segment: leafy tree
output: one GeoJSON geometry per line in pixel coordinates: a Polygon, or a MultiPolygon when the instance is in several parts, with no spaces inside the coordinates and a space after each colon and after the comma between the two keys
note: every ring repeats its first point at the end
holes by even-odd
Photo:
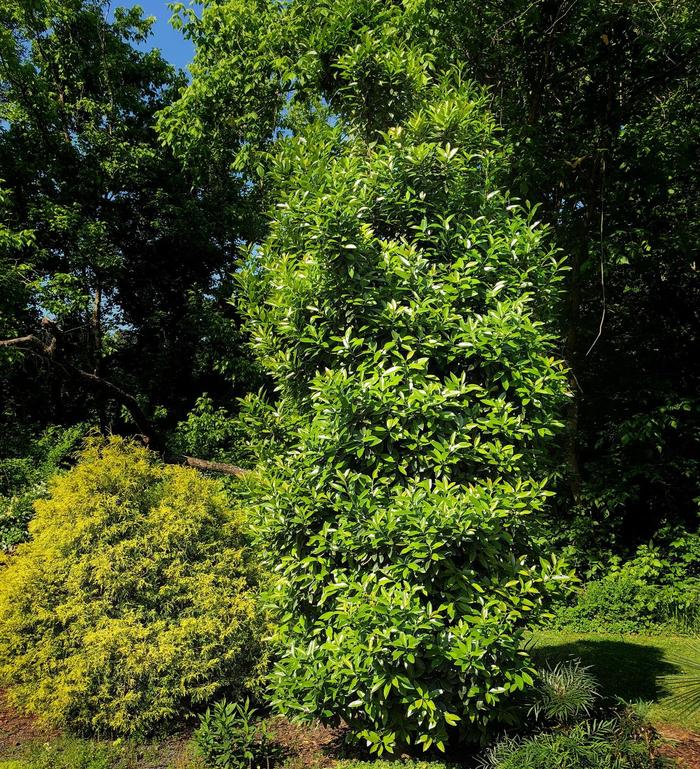
{"type": "Polygon", "coordinates": [[[542,205],[543,217],[553,225],[556,241],[569,257],[570,268],[562,324],[574,395],[567,417],[566,463],[562,470],[570,495],[560,494],[556,520],[566,540],[575,541],[588,559],[593,547],[629,551],[668,524],[697,529],[698,465],[700,431],[696,345],[700,296],[695,263],[699,247],[697,154],[700,143],[700,50],[700,6],[694,2],[625,3],[595,0],[572,4],[555,0],[519,1],[495,4],[437,2],[429,7],[444,20],[439,29],[441,56],[462,61],[472,77],[491,86],[496,109],[516,146],[512,176],[515,190],[542,205]]]}
{"type": "Polygon", "coordinates": [[[372,131],[385,130],[407,115],[407,84],[421,77],[421,57],[430,56],[437,71],[457,66],[473,80],[488,87],[492,107],[513,146],[507,169],[509,187],[537,204],[570,265],[560,312],[561,353],[570,367],[572,396],[559,450],[562,492],[552,524],[565,541],[578,541],[585,560],[602,547],[627,552],[666,525],[696,528],[699,429],[697,331],[698,174],[700,5],[690,0],[627,4],[611,0],[510,0],[496,3],[432,0],[405,3],[365,0],[204,3],[201,17],[185,23],[197,45],[195,79],[171,110],[169,127],[185,157],[212,143],[230,159],[241,157],[239,168],[262,169],[264,184],[272,190],[276,179],[264,174],[266,148],[280,125],[296,131],[319,103],[372,131]],[[266,102],[277,111],[255,124],[249,102],[256,90],[275,96],[266,102]],[[235,33],[248,17],[255,17],[254,34],[235,33]]]}
{"type": "Polygon", "coordinates": [[[12,278],[14,305],[3,295],[4,336],[16,339],[0,351],[14,362],[3,375],[3,387],[17,402],[7,419],[22,423],[73,422],[91,418],[105,427],[125,428],[120,406],[137,403],[147,417],[172,425],[204,390],[234,397],[256,383],[254,370],[237,364],[241,357],[237,315],[229,303],[231,278],[246,215],[244,207],[233,220],[232,191],[225,200],[221,187],[184,168],[168,149],[161,147],[154,126],[156,113],[167,105],[186,81],[155,51],[144,52],[139,46],[147,40],[151,23],[138,8],[110,10],[103,0],[24,0],[2,6],[0,46],[0,175],[9,191],[5,203],[7,227],[33,236],[5,250],[0,267],[3,288],[12,278]],[[34,400],[27,393],[27,379],[40,380],[40,396],[34,400]],[[102,378],[117,383],[133,400],[119,399],[117,391],[100,383],[102,378]],[[35,354],[17,358],[18,349],[35,354]],[[43,315],[49,319],[40,330],[38,322],[43,315]],[[40,340],[21,341],[31,333],[40,340]]]}
{"type": "Polygon", "coordinates": [[[462,82],[457,74],[435,79],[425,59],[406,82],[403,103],[412,105],[399,125],[369,137],[361,120],[328,119],[324,111],[299,134],[284,141],[273,173],[280,195],[268,239],[253,253],[243,278],[251,339],[260,360],[275,380],[290,447],[269,461],[255,495],[259,530],[280,578],[275,595],[281,656],[274,678],[274,703],[287,713],[343,719],[377,753],[412,744],[443,749],[450,733],[485,727],[506,695],[529,682],[528,659],[520,650],[521,631],[537,611],[557,561],[540,559],[534,544],[538,518],[549,495],[543,476],[543,445],[552,434],[566,388],[566,372],[553,356],[547,316],[562,281],[561,265],[531,211],[501,192],[497,182],[505,154],[482,92],[462,82]]]}

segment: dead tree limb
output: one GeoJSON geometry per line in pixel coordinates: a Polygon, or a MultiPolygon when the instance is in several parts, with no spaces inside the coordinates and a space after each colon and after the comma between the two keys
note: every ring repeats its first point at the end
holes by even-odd
{"type": "Polygon", "coordinates": [[[173,458],[177,464],[182,464],[199,470],[232,476],[242,478],[249,474],[250,471],[228,463],[206,460],[185,455],[173,458]]]}

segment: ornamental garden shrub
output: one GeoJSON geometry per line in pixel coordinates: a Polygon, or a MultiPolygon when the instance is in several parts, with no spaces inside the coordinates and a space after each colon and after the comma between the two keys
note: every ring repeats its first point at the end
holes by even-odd
{"type": "Polygon", "coordinates": [[[621,715],[609,719],[578,723],[569,729],[539,733],[523,739],[507,738],[488,750],[480,763],[481,769],[659,769],[668,764],[657,758],[643,734],[631,733],[627,723],[629,716],[621,715]]]}
{"type": "Polygon", "coordinates": [[[656,757],[657,736],[647,717],[649,703],[626,704],[621,701],[613,708],[604,706],[595,680],[577,658],[538,670],[534,688],[530,691],[531,705],[524,717],[520,733],[506,735],[485,750],[476,764],[483,769],[650,769],[667,765],[664,760],[656,757]]]}
{"type": "Polygon", "coordinates": [[[557,560],[537,551],[537,518],[548,500],[542,448],[559,424],[556,415],[566,394],[566,375],[555,355],[547,314],[557,296],[563,269],[534,213],[499,189],[498,180],[505,154],[483,94],[454,75],[424,86],[407,118],[382,133],[367,132],[350,120],[323,114],[286,139],[274,173],[280,195],[268,240],[250,255],[250,267],[242,276],[249,333],[259,358],[276,383],[280,399],[268,410],[283,419],[288,448],[268,460],[254,499],[256,525],[278,578],[271,598],[276,607],[279,657],[272,680],[272,701],[279,710],[305,718],[341,719],[377,753],[413,746],[444,749],[449,737],[478,734],[491,722],[511,693],[531,684],[531,669],[520,639],[551,584],[561,577],[557,560]]]}
{"type": "Polygon", "coordinates": [[[0,583],[0,679],[14,705],[58,724],[66,724],[83,731],[123,735],[148,734],[177,721],[219,695],[239,696],[254,681],[261,658],[263,619],[255,602],[259,573],[247,550],[242,513],[231,510],[218,483],[184,467],[165,466],[149,451],[115,438],[88,444],[75,468],[51,480],[48,498],[37,501],[28,542],[20,545],[2,572],[0,583]]]}

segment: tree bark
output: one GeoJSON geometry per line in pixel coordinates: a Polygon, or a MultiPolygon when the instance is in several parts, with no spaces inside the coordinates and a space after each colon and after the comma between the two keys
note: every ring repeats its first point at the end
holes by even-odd
{"type": "Polygon", "coordinates": [[[565,358],[570,374],[571,399],[566,409],[565,420],[566,427],[565,446],[567,480],[574,503],[579,504],[582,488],[582,479],[579,459],[578,442],[580,386],[577,376],[579,370],[578,349],[578,331],[580,320],[580,308],[581,296],[580,285],[581,277],[580,273],[581,265],[587,256],[588,241],[585,233],[577,246],[572,249],[569,263],[570,267],[568,298],[568,313],[565,341],[565,358]]]}
{"type": "MultiPolygon", "coordinates": [[[[250,471],[231,464],[197,458],[185,455],[175,457],[171,458],[172,463],[181,464],[200,470],[242,478],[249,474],[250,471]]],[[[168,462],[168,456],[164,460],[168,462]]]]}

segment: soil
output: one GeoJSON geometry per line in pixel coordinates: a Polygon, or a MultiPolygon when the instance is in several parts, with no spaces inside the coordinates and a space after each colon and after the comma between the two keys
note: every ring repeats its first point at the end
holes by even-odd
{"type": "Polygon", "coordinates": [[[700,769],[700,734],[695,733],[676,727],[665,725],[657,728],[659,734],[665,741],[659,751],[660,755],[675,760],[678,769],[700,769]]]}
{"type": "MultiPolygon", "coordinates": [[[[284,764],[291,769],[327,769],[332,766],[342,752],[344,731],[342,727],[332,728],[320,725],[312,726],[300,726],[280,717],[268,720],[270,736],[286,759],[284,764]]],[[[0,689],[0,757],[11,757],[29,743],[47,742],[59,736],[59,732],[40,723],[33,717],[22,715],[7,703],[4,692],[0,689]]],[[[659,755],[674,761],[677,769],[700,769],[700,735],[674,726],[665,725],[656,728],[663,742],[658,751],[659,755]]],[[[191,767],[186,735],[172,737],[140,753],[137,765],[150,769],[159,769],[166,767],[191,767]]]]}
{"type": "Polygon", "coordinates": [[[0,690],[0,756],[10,755],[18,748],[30,742],[43,741],[48,741],[57,736],[57,732],[37,722],[35,718],[22,715],[7,703],[4,691],[0,690]]]}
{"type": "Polygon", "coordinates": [[[280,748],[286,759],[285,765],[291,769],[324,769],[332,765],[336,761],[341,750],[345,731],[343,727],[332,728],[321,725],[301,725],[293,723],[282,717],[276,717],[268,720],[268,726],[272,740],[280,748]]]}
{"type": "MultiPolygon", "coordinates": [[[[33,717],[22,715],[8,703],[4,692],[0,689],[0,758],[11,758],[21,755],[22,749],[31,744],[50,742],[62,736],[60,731],[46,726],[33,717]]],[[[129,759],[133,760],[134,764],[142,769],[162,769],[192,766],[188,744],[189,734],[171,736],[158,743],[136,746],[130,750],[129,759]]]]}
{"type": "MultiPolygon", "coordinates": [[[[344,728],[331,728],[320,725],[302,726],[292,723],[283,717],[270,718],[267,723],[271,739],[285,759],[285,765],[291,769],[327,769],[337,760],[343,740],[344,728]]],[[[48,728],[32,717],[22,715],[8,703],[4,692],[0,689],[0,758],[10,758],[18,756],[29,744],[49,742],[61,736],[59,730],[48,728]]],[[[128,766],[137,766],[141,769],[189,768],[197,764],[192,758],[187,734],[172,736],[160,742],[134,746],[129,752],[128,766]]]]}

